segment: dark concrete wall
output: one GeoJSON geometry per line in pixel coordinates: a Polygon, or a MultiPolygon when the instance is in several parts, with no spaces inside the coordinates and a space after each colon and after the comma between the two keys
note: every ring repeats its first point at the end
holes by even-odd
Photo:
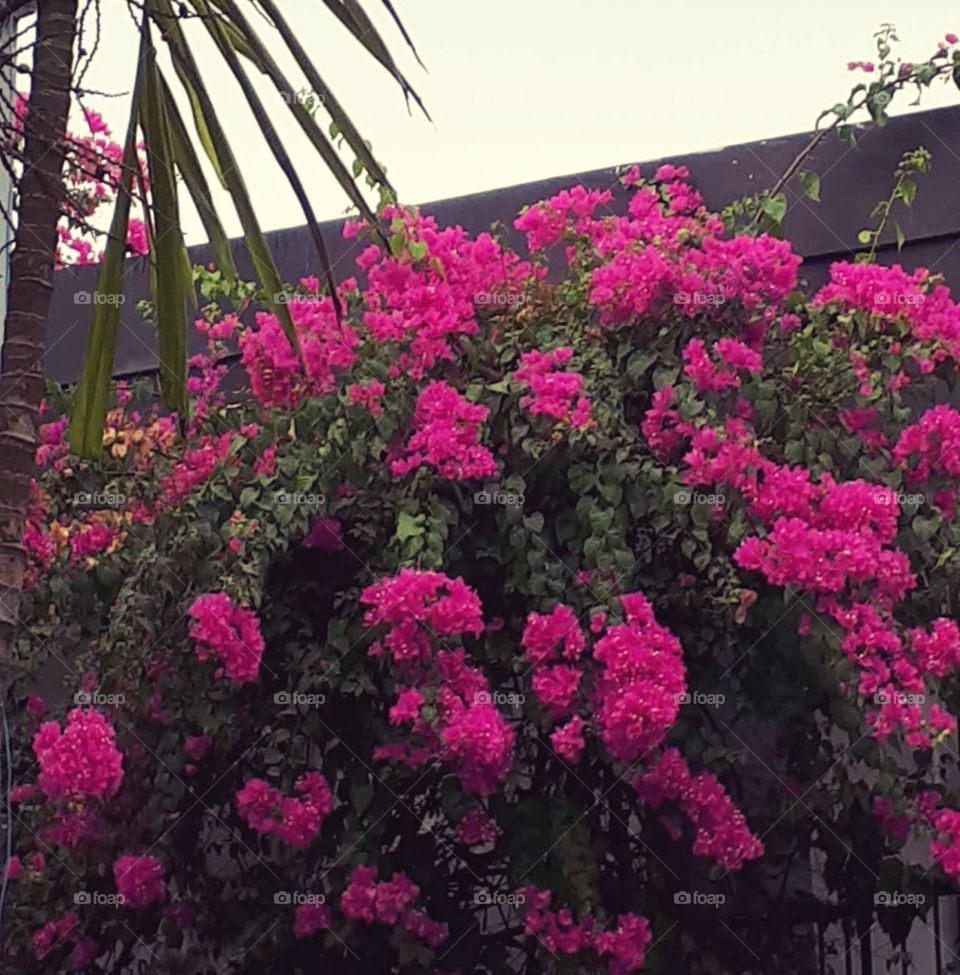
{"type": "MultiPolygon", "coordinates": [[[[877,202],[890,194],[893,172],[903,152],[923,145],[933,153],[933,171],[920,179],[915,206],[898,214],[908,242],[899,256],[890,242],[884,246],[881,259],[911,267],[923,264],[940,273],[960,293],[960,121],[960,107],[895,117],[885,128],[860,128],[854,147],[829,136],[804,165],[820,174],[822,203],[809,202],[796,188],[788,191],[787,235],[805,259],[804,276],[814,284],[823,279],[830,261],[850,257],[857,247],[857,233],[870,222],[869,214],[877,202]]],[[[771,186],[809,140],[807,133],[640,164],[647,175],[664,160],[690,167],[691,178],[712,209],[719,209],[732,200],[771,186]]],[[[613,168],[550,179],[428,204],[422,207],[442,224],[459,224],[474,234],[499,221],[512,231],[512,222],[521,207],[579,182],[589,188],[611,188],[620,193],[613,168]]],[[[59,271],[48,325],[45,368],[48,378],[68,383],[78,379],[92,306],[75,302],[75,293],[95,291],[96,268],[59,271]]],[[[129,261],[115,372],[118,376],[146,375],[156,370],[154,331],[137,316],[136,303],[149,295],[144,259],[129,261]]],[[[284,280],[292,282],[317,270],[315,254],[307,229],[300,227],[266,234],[284,280]]],[[[351,274],[358,243],[341,239],[342,219],[322,225],[338,278],[351,274]]],[[[232,246],[241,276],[254,278],[243,240],[235,240],[232,246]]],[[[212,255],[205,244],[190,249],[193,262],[206,263],[212,255]]],[[[190,342],[198,350],[202,344],[194,333],[190,342]]]]}

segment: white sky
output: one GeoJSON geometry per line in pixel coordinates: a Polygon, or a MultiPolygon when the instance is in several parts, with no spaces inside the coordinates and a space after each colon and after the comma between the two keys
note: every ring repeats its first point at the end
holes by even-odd
{"type": "MultiPolygon", "coordinates": [[[[324,77],[372,145],[405,202],[418,203],[559,175],[728,145],[809,129],[820,110],[842,99],[860,76],[847,72],[846,61],[874,58],[873,33],[884,20],[898,25],[903,58],[917,61],[931,54],[946,31],[960,32],[960,6],[941,0],[907,3],[902,0],[806,0],[801,4],[752,0],[669,0],[394,0],[429,72],[421,70],[376,0],[364,1],[435,120],[431,125],[418,112],[408,115],[398,88],[317,0],[277,0],[324,77]]],[[[304,221],[228,70],[209,47],[201,62],[265,230],[298,225],[304,221]]],[[[124,0],[103,0],[104,20],[101,48],[85,83],[91,88],[120,93],[131,87],[137,42],[124,0]]],[[[273,90],[264,87],[320,218],[336,217],[347,204],[273,90]]],[[[87,103],[103,112],[120,142],[125,124],[126,100],[94,98],[87,103]]],[[[960,91],[952,86],[932,90],[922,107],[960,104],[960,91]]],[[[273,51],[275,35],[245,0],[239,1],[273,51]]],[[[204,239],[197,220],[188,219],[189,243],[204,239]]],[[[228,233],[240,232],[228,204],[223,210],[228,233]]],[[[288,60],[280,62],[297,84],[303,83],[288,60]]]]}

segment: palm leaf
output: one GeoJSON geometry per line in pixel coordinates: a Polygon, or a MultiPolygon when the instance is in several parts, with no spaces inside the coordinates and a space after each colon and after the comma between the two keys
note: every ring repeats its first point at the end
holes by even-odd
{"type": "Polygon", "coordinates": [[[120,317],[126,249],[126,239],[134,171],[138,168],[136,141],[138,107],[144,79],[143,65],[148,43],[147,19],[143,16],[138,63],[123,153],[121,182],[110,227],[110,234],[98,279],[96,296],[113,297],[112,301],[94,301],[90,333],[81,376],[75,395],[69,431],[69,438],[72,449],[82,456],[99,457],[102,449],[103,433],[120,317]]]}
{"type": "MultiPolygon", "coordinates": [[[[342,315],[331,264],[322,234],[305,189],[281,141],[277,135],[270,118],[245,73],[231,44],[230,37],[224,29],[221,21],[210,14],[202,0],[195,0],[199,10],[208,14],[203,21],[238,83],[271,150],[281,169],[285,174],[304,213],[321,262],[338,318],[342,315]]],[[[352,190],[357,191],[347,172],[347,180],[352,190]]],[[[342,167],[340,160],[336,158],[336,163],[342,167]]]]}
{"type": "Polygon", "coordinates": [[[174,160],[195,205],[209,239],[215,260],[228,282],[233,283],[237,276],[228,237],[216,212],[208,184],[187,131],[181,114],[162,72],[157,68],[158,86],[167,118],[174,160]]]}
{"type": "Polygon", "coordinates": [[[179,200],[168,120],[159,80],[154,47],[150,44],[143,62],[144,83],[138,111],[148,162],[156,237],[151,248],[150,259],[156,271],[152,277],[154,309],[156,313],[161,390],[165,405],[183,414],[187,408],[186,385],[187,375],[186,356],[185,301],[191,283],[184,273],[184,243],[179,218],[179,200]]]}
{"type": "Polygon", "coordinates": [[[299,351],[299,343],[287,304],[279,298],[283,291],[283,283],[258,221],[248,192],[237,163],[202,80],[191,50],[187,44],[168,0],[148,0],[148,8],[161,29],[179,78],[194,108],[195,123],[202,142],[215,165],[219,165],[221,179],[231,198],[241,223],[258,280],[267,293],[273,296],[272,308],[292,346],[299,351]],[[203,139],[203,132],[210,137],[210,145],[203,139]]]}

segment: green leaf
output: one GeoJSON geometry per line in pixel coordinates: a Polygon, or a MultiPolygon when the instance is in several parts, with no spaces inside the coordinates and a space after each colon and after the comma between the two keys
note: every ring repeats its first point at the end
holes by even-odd
{"type": "Polygon", "coordinates": [[[154,272],[151,276],[152,296],[156,315],[161,389],[164,402],[169,408],[183,414],[187,409],[186,302],[187,289],[193,285],[185,276],[186,268],[183,259],[184,242],[179,220],[179,202],[168,122],[157,70],[155,52],[151,43],[142,64],[144,80],[137,108],[146,151],[150,181],[150,200],[156,237],[152,244],[150,256],[154,272]]]}
{"type": "Polygon", "coordinates": [[[799,172],[798,177],[804,192],[808,197],[816,202],[820,202],[820,179],[817,173],[807,170],[799,172]]]}
{"type": "Polygon", "coordinates": [[[405,512],[400,512],[398,518],[397,527],[394,537],[399,541],[404,541],[410,538],[421,537],[424,533],[424,525],[425,517],[423,514],[411,515],[405,512]]]}
{"type": "Polygon", "coordinates": [[[149,44],[148,21],[145,16],[142,26],[138,62],[124,147],[121,183],[114,208],[109,237],[99,275],[96,294],[114,297],[114,301],[98,301],[94,304],[90,332],[81,375],[75,395],[69,431],[69,441],[74,452],[90,458],[98,458],[102,452],[103,433],[119,324],[133,173],[138,165],[136,145],[137,111],[144,78],[143,61],[149,44]]]}
{"type": "Polygon", "coordinates": [[[528,516],[523,516],[523,524],[529,529],[535,533],[539,534],[542,530],[544,525],[544,515],[540,512],[536,512],[528,516]]]}
{"type": "Polygon", "coordinates": [[[287,304],[278,298],[283,292],[283,282],[256,217],[252,203],[238,165],[200,75],[196,62],[182,32],[169,0],[148,0],[150,13],[161,26],[163,39],[167,44],[178,76],[193,104],[195,124],[202,143],[230,195],[239,218],[259,282],[269,295],[273,295],[272,308],[293,348],[300,352],[298,339],[287,304]]]}
{"type": "Polygon", "coordinates": [[[228,283],[233,284],[237,276],[228,237],[217,214],[207,181],[185,126],[182,116],[165,79],[158,68],[157,73],[161,97],[164,101],[174,160],[195,205],[209,239],[216,264],[228,283]]]}
{"type": "Polygon", "coordinates": [[[860,244],[869,244],[872,240],[874,235],[874,231],[867,229],[859,231],[857,238],[860,244]]]}
{"type": "Polygon", "coordinates": [[[765,198],[762,204],[762,211],[776,224],[781,224],[785,217],[787,210],[787,200],[785,195],[781,193],[774,196],[765,198]]]}
{"type": "Polygon", "coordinates": [[[905,242],[905,235],[898,221],[893,221],[893,224],[895,232],[898,252],[902,249],[905,242]]]}

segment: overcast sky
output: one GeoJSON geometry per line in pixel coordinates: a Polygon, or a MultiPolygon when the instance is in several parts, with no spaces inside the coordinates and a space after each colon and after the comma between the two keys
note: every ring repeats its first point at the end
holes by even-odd
{"type": "MultiPolygon", "coordinates": [[[[820,110],[842,99],[857,79],[847,71],[846,62],[874,57],[873,33],[884,20],[897,23],[904,59],[925,59],[948,30],[960,33],[960,6],[941,0],[907,4],[900,0],[808,0],[800,5],[753,0],[719,3],[714,0],[482,0],[394,0],[428,70],[419,68],[375,0],[364,0],[434,118],[433,125],[417,112],[408,114],[398,88],[316,0],[278,0],[321,72],[355,120],[406,202],[420,203],[537,179],[728,145],[809,129],[820,110]]],[[[303,224],[297,206],[228,72],[212,52],[202,59],[220,115],[226,126],[265,229],[303,224]]],[[[105,14],[101,46],[86,82],[89,87],[119,94],[130,87],[137,43],[124,0],[102,0],[105,14]]],[[[289,141],[321,218],[338,216],[346,200],[306,144],[277,94],[266,88],[279,120],[277,130],[289,141]]],[[[125,122],[125,100],[94,98],[89,104],[103,111],[120,141],[125,122]]],[[[960,93],[952,85],[931,91],[923,107],[960,104],[960,93]]],[[[264,41],[272,41],[269,25],[253,14],[264,41]]],[[[202,239],[196,220],[188,220],[191,243],[202,239]]],[[[240,228],[232,213],[225,222],[231,234],[240,228]]],[[[294,65],[282,62],[299,84],[294,65]]]]}

